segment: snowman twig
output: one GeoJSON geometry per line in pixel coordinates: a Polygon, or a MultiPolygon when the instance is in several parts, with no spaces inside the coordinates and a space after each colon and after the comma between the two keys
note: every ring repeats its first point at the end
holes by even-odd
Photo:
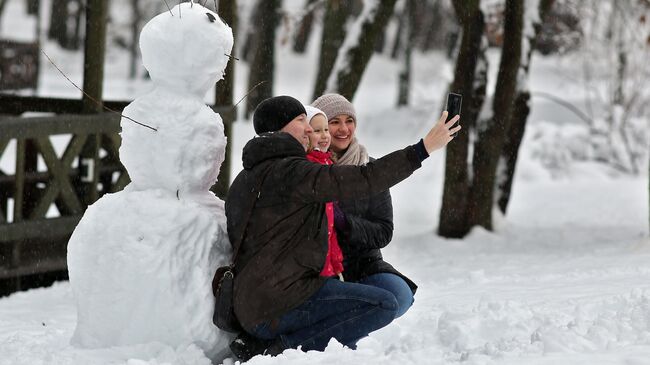
{"type": "Polygon", "coordinates": [[[168,8],[169,11],[172,16],[174,16],[172,12],[170,7],[169,6],[169,5],[166,0],[163,0],[163,1],[168,8]]]}
{"type": "Polygon", "coordinates": [[[224,55],[228,57],[228,58],[232,60],[239,61],[240,59],[232,55],[226,54],[224,52],[224,55]]]}
{"type": "Polygon", "coordinates": [[[264,83],[268,82],[268,80],[263,80],[257,84],[246,93],[233,107],[234,109],[238,105],[246,98],[259,86],[264,83]]]}
{"type": "MultiPolygon", "coordinates": [[[[218,1],[214,0],[214,4],[215,10],[213,11],[218,12],[218,7],[217,2],[218,1]]],[[[202,4],[201,3],[201,1],[199,0],[198,3],[200,4],[204,7],[206,7],[207,0],[204,0],[202,4]]],[[[193,0],[189,0],[192,1],[193,3],[193,0]]]]}
{"type": "Polygon", "coordinates": [[[102,103],[98,101],[79,87],[59,68],[52,60],[42,48],[41,51],[52,65],[76,88],[79,90],[86,96],[95,103],[103,108],[135,123],[142,126],[150,129],[157,132],[157,129],[143,123],[137,121],[129,117],[124,115],[117,111],[107,107],[102,103]]]}

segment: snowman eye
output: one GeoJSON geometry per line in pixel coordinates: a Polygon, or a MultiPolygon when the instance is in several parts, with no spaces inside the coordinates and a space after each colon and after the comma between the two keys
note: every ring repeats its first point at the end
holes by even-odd
{"type": "Polygon", "coordinates": [[[209,13],[206,13],[207,16],[210,22],[212,23],[216,21],[216,18],[214,17],[215,16],[209,13]]]}

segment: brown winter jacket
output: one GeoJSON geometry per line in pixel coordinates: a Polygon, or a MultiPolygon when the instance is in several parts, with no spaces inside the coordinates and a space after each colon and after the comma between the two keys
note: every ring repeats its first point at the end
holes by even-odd
{"type": "Polygon", "coordinates": [[[287,133],[277,132],[255,138],[247,143],[243,152],[243,171],[239,173],[231,185],[225,205],[230,242],[235,244],[241,236],[255,196],[258,196],[251,214],[249,224],[235,263],[234,310],[243,327],[250,331],[258,324],[278,317],[301,304],[321,287],[326,279],[318,275],[323,267],[327,251],[327,222],[324,208],[326,202],[367,197],[385,190],[411,175],[421,164],[413,146],[394,152],[364,166],[321,165],[308,161],[302,145],[287,133]],[[259,194],[254,191],[265,174],[259,194]]]}

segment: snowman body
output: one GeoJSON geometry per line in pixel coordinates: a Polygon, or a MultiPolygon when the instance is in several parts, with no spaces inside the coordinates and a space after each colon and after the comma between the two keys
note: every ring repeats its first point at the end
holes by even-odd
{"type": "Polygon", "coordinates": [[[212,276],[217,267],[230,262],[231,250],[227,235],[223,202],[208,190],[216,180],[225,155],[226,140],[221,118],[201,100],[207,91],[223,74],[233,42],[231,30],[216,14],[196,3],[181,3],[169,12],[158,15],[143,28],[140,39],[143,61],[154,82],[153,90],[135,100],[124,109],[123,115],[153,127],[155,131],[134,123],[126,117],[122,119],[120,157],[132,181],[123,191],[106,195],[88,208],[68,243],[68,265],[70,280],[77,306],[78,319],[72,342],[79,346],[93,348],[160,342],[175,346],[194,343],[210,354],[227,346],[229,335],[219,331],[212,323],[214,304],[211,288],[212,276]]]}

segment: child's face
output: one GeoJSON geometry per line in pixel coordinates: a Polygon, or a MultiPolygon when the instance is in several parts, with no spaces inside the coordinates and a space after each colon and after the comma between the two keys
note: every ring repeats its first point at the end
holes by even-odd
{"type": "Polygon", "coordinates": [[[331,137],[329,131],[327,118],[321,114],[318,114],[311,119],[310,124],[313,130],[313,131],[309,136],[311,148],[320,150],[322,152],[326,152],[329,148],[331,141],[331,137]]]}

